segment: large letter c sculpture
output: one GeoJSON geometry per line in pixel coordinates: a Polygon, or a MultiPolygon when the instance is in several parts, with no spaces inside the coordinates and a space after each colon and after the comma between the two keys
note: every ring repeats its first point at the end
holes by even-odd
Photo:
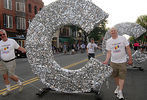
{"type": "Polygon", "coordinates": [[[73,93],[88,92],[92,89],[90,88],[95,88],[100,89],[101,86],[105,80],[107,78],[111,75],[112,69],[112,68],[106,65],[104,65],[99,61],[98,60],[93,58],[88,61],[86,65],[81,68],[77,70],[70,70],[62,68],[60,66],[54,59],[52,51],[52,39],[54,35],[55,32],[60,29],[61,26],[70,24],[79,26],[80,27],[85,31],[88,33],[93,30],[94,27],[99,24],[106,18],[108,17],[108,14],[103,11],[98,7],[91,2],[90,1],[82,0],[59,0],[57,1],[52,3],[47,6],[44,7],[35,17],[30,24],[29,27],[27,35],[26,44],[27,54],[28,60],[34,73],[38,75],[42,82],[44,84],[54,90],[67,93],[73,93]]]}

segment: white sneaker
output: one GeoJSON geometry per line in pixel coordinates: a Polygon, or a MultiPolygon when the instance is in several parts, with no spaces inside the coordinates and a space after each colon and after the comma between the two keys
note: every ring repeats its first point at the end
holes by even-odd
{"type": "Polygon", "coordinates": [[[19,88],[18,91],[21,92],[22,92],[23,88],[23,84],[22,84],[18,86],[20,87],[19,88]]]}
{"type": "Polygon", "coordinates": [[[2,96],[6,96],[10,94],[11,91],[6,90],[2,95],[2,96]]]}
{"type": "Polygon", "coordinates": [[[115,95],[117,95],[119,90],[117,87],[114,92],[115,95]]]}
{"type": "Polygon", "coordinates": [[[120,100],[124,100],[124,97],[122,91],[119,91],[117,95],[118,99],[120,100]]]}

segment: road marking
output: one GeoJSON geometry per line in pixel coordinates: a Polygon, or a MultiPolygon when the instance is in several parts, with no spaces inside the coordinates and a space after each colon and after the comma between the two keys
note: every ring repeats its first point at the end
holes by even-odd
{"type": "MultiPolygon", "coordinates": [[[[64,67],[63,68],[67,69],[77,65],[84,62],[88,61],[88,59],[83,59],[85,60],[82,60],[78,62],[68,65],[64,67]]],[[[102,55],[102,54],[100,54],[95,57],[103,56],[102,55]]]]}
{"type": "MultiPolygon", "coordinates": [[[[23,84],[24,86],[30,84],[31,83],[39,80],[39,78],[36,79],[31,81],[23,84]]],[[[11,91],[16,89],[20,87],[18,85],[12,88],[11,87],[11,91]]],[[[0,95],[1,95],[6,91],[4,91],[0,93],[0,95]]]]}
{"type": "MultiPolygon", "coordinates": [[[[28,80],[23,82],[23,84],[34,80],[38,78],[39,77],[36,77],[32,78],[28,80]]],[[[16,85],[11,86],[11,88],[18,86],[18,84],[14,84],[16,85]]],[[[6,90],[6,88],[1,90],[0,91],[1,92],[2,92],[6,90]]]]}
{"type": "MultiPolygon", "coordinates": [[[[84,62],[88,61],[88,59],[83,59],[85,60],[82,60],[78,62],[68,65],[64,67],[63,68],[67,69],[77,65],[84,62]]],[[[33,78],[23,82],[23,84],[24,86],[32,83],[39,80],[38,76],[37,78],[36,76],[35,78],[33,78]]],[[[12,86],[11,87],[11,91],[16,89],[20,87],[16,84],[12,86]]],[[[0,90],[0,95],[4,93],[6,89],[7,88],[0,90]]],[[[96,57],[96,58],[103,55],[104,54],[98,54],[96,57]]]]}

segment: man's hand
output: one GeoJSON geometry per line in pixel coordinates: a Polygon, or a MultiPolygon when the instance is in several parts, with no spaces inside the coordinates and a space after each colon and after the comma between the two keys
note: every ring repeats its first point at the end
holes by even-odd
{"type": "Polygon", "coordinates": [[[26,53],[26,52],[25,48],[22,52],[22,53],[26,53]]]}
{"type": "Polygon", "coordinates": [[[103,49],[99,46],[96,47],[101,50],[103,49]]]}
{"type": "Polygon", "coordinates": [[[129,57],[128,64],[131,65],[133,64],[132,59],[132,55],[131,50],[129,45],[125,47],[127,48],[126,49],[129,57]]]}
{"type": "Polygon", "coordinates": [[[108,61],[105,60],[103,63],[104,64],[108,64],[108,61]]]}
{"type": "Polygon", "coordinates": [[[20,47],[17,49],[23,53],[26,53],[26,49],[22,47],[20,47]]]}
{"type": "Polygon", "coordinates": [[[105,61],[104,60],[103,64],[108,64],[109,60],[111,56],[111,50],[107,51],[107,53],[105,61]]]}
{"type": "Polygon", "coordinates": [[[132,65],[133,63],[132,59],[129,59],[128,62],[129,65],[132,65]]]}

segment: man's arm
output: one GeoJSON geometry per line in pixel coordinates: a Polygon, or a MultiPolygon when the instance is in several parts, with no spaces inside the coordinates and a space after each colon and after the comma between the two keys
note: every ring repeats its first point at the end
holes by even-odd
{"type": "Polygon", "coordinates": [[[23,53],[26,53],[26,49],[22,47],[20,47],[17,49],[23,53]]]}
{"type": "Polygon", "coordinates": [[[99,46],[96,47],[101,50],[103,49],[99,46]]]}
{"type": "Polygon", "coordinates": [[[111,50],[109,50],[107,51],[106,60],[102,63],[104,64],[108,64],[109,60],[111,56],[111,50]]]}
{"type": "Polygon", "coordinates": [[[126,50],[128,54],[129,58],[128,63],[130,66],[133,62],[132,61],[132,55],[131,50],[129,44],[127,47],[126,45],[126,50]]]}

